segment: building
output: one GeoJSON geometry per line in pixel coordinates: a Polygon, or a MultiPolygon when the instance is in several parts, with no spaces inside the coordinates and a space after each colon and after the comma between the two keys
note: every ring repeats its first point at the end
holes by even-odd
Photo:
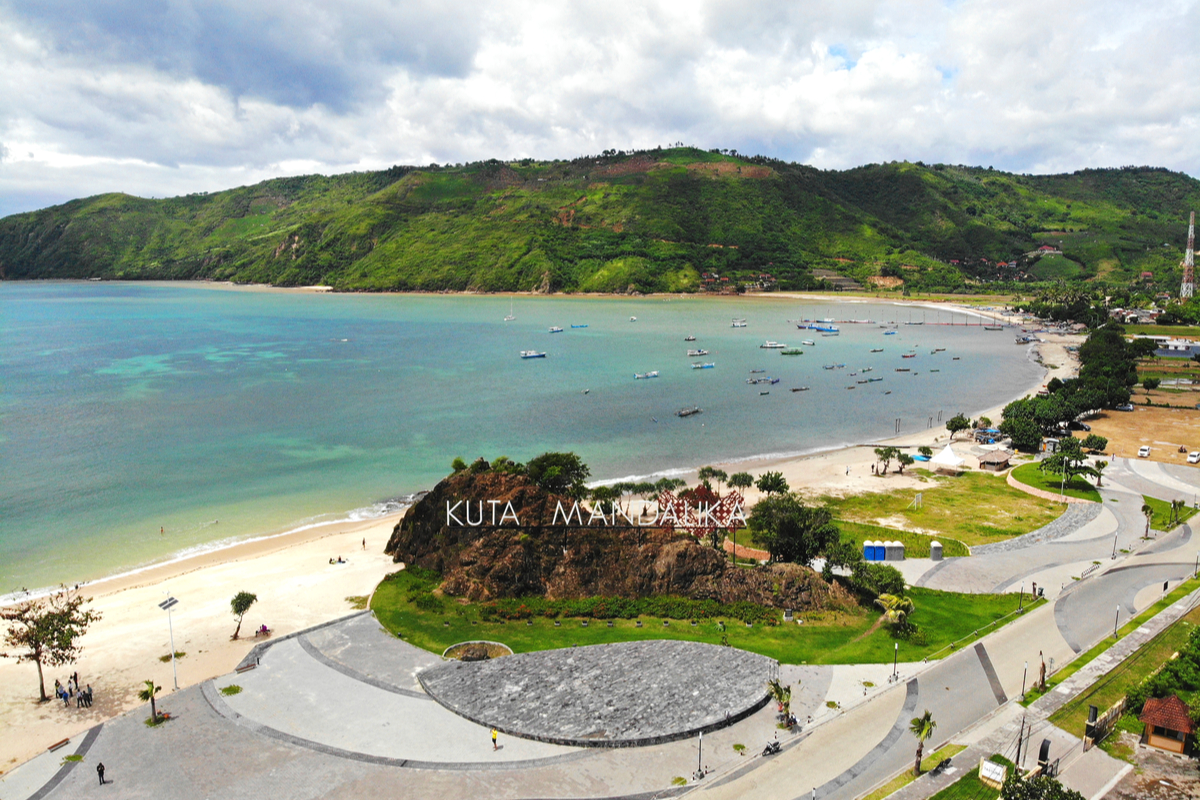
{"type": "Polygon", "coordinates": [[[986,454],[979,458],[979,465],[980,469],[1001,472],[1009,467],[1012,456],[1010,452],[1002,450],[997,450],[986,454]]]}
{"type": "Polygon", "coordinates": [[[1148,698],[1138,719],[1146,725],[1140,742],[1149,746],[1175,753],[1184,753],[1188,736],[1196,730],[1191,720],[1189,707],[1175,695],[1170,695],[1164,698],[1148,698]]]}

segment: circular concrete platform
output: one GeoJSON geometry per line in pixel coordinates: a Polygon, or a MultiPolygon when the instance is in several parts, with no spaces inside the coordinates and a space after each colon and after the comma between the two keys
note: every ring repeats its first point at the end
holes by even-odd
{"type": "Polygon", "coordinates": [[[484,662],[440,664],[417,675],[425,691],[439,703],[463,717],[511,735],[557,744],[598,747],[645,746],[684,738],[731,724],[761,708],[767,701],[767,683],[777,665],[773,660],[737,649],[693,642],[655,640],[619,643],[519,654],[484,662]]]}

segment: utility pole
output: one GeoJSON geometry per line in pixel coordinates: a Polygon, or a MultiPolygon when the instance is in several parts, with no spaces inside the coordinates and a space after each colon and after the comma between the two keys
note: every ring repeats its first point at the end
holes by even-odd
{"type": "Polygon", "coordinates": [[[1114,639],[1118,639],[1118,625],[1120,609],[1119,603],[1116,608],[1116,615],[1114,621],[1114,639]]]}
{"type": "Polygon", "coordinates": [[[175,655],[175,649],[173,641],[173,627],[171,617],[171,608],[179,602],[167,592],[168,599],[158,604],[160,608],[167,611],[168,615],[171,653],[171,660],[173,672],[174,686],[175,691],[179,689],[178,683],[176,662],[175,655]]]}
{"type": "Polygon", "coordinates": [[[1017,745],[1016,757],[1014,763],[1019,770],[1021,758],[1022,738],[1023,740],[1024,732],[1025,716],[1023,715],[1020,724],[1017,745]]]}
{"type": "Polygon", "coordinates": [[[1025,699],[1026,691],[1025,693],[1028,667],[1028,661],[1024,661],[1024,669],[1023,676],[1021,697],[1023,702],[1025,699]]]}

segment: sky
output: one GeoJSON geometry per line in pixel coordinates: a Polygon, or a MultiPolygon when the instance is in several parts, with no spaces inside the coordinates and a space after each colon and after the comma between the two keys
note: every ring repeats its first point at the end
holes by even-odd
{"type": "Polygon", "coordinates": [[[707,149],[720,147],[833,169],[897,160],[969,164],[1025,173],[1070,172],[1081,168],[1152,164],[1200,176],[1200,72],[1193,32],[1200,30],[1200,0],[696,0],[692,2],[599,0],[335,0],[0,0],[0,217],[113,190],[150,198],[218,190],[279,176],[527,157],[549,159],[682,143],[707,149]]]}

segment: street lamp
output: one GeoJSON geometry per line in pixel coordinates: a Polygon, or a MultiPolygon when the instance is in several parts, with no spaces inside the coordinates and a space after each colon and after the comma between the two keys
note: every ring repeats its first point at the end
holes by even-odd
{"type": "Polygon", "coordinates": [[[1028,661],[1024,661],[1024,668],[1022,686],[1022,690],[1021,694],[1022,702],[1024,702],[1025,698],[1025,694],[1026,682],[1028,666],[1028,661]]]}
{"type": "Polygon", "coordinates": [[[172,665],[175,690],[179,690],[175,655],[175,649],[173,641],[173,626],[171,616],[171,609],[179,602],[175,598],[170,596],[169,591],[167,599],[157,605],[168,613],[171,653],[171,661],[172,665]]]}
{"type": "Polygon", "coordinates": [[[895,643],[894,658],[893,681],[898,677],[898,642],[895,643]]]}
{"type": "Polygon", "coordinates": [[[1120,609],[1119,603],[1116,608],[1116,615],[1114,621],[1114,639],[1118,638],[1118,625],[1120,609]]]}
{"type": "Polygon", "coordinates": [[[1112,556],[1111,558],[1115,560],[1118,540],[1119,528],[1114,533],[1114,542],[1112,556]]]}

